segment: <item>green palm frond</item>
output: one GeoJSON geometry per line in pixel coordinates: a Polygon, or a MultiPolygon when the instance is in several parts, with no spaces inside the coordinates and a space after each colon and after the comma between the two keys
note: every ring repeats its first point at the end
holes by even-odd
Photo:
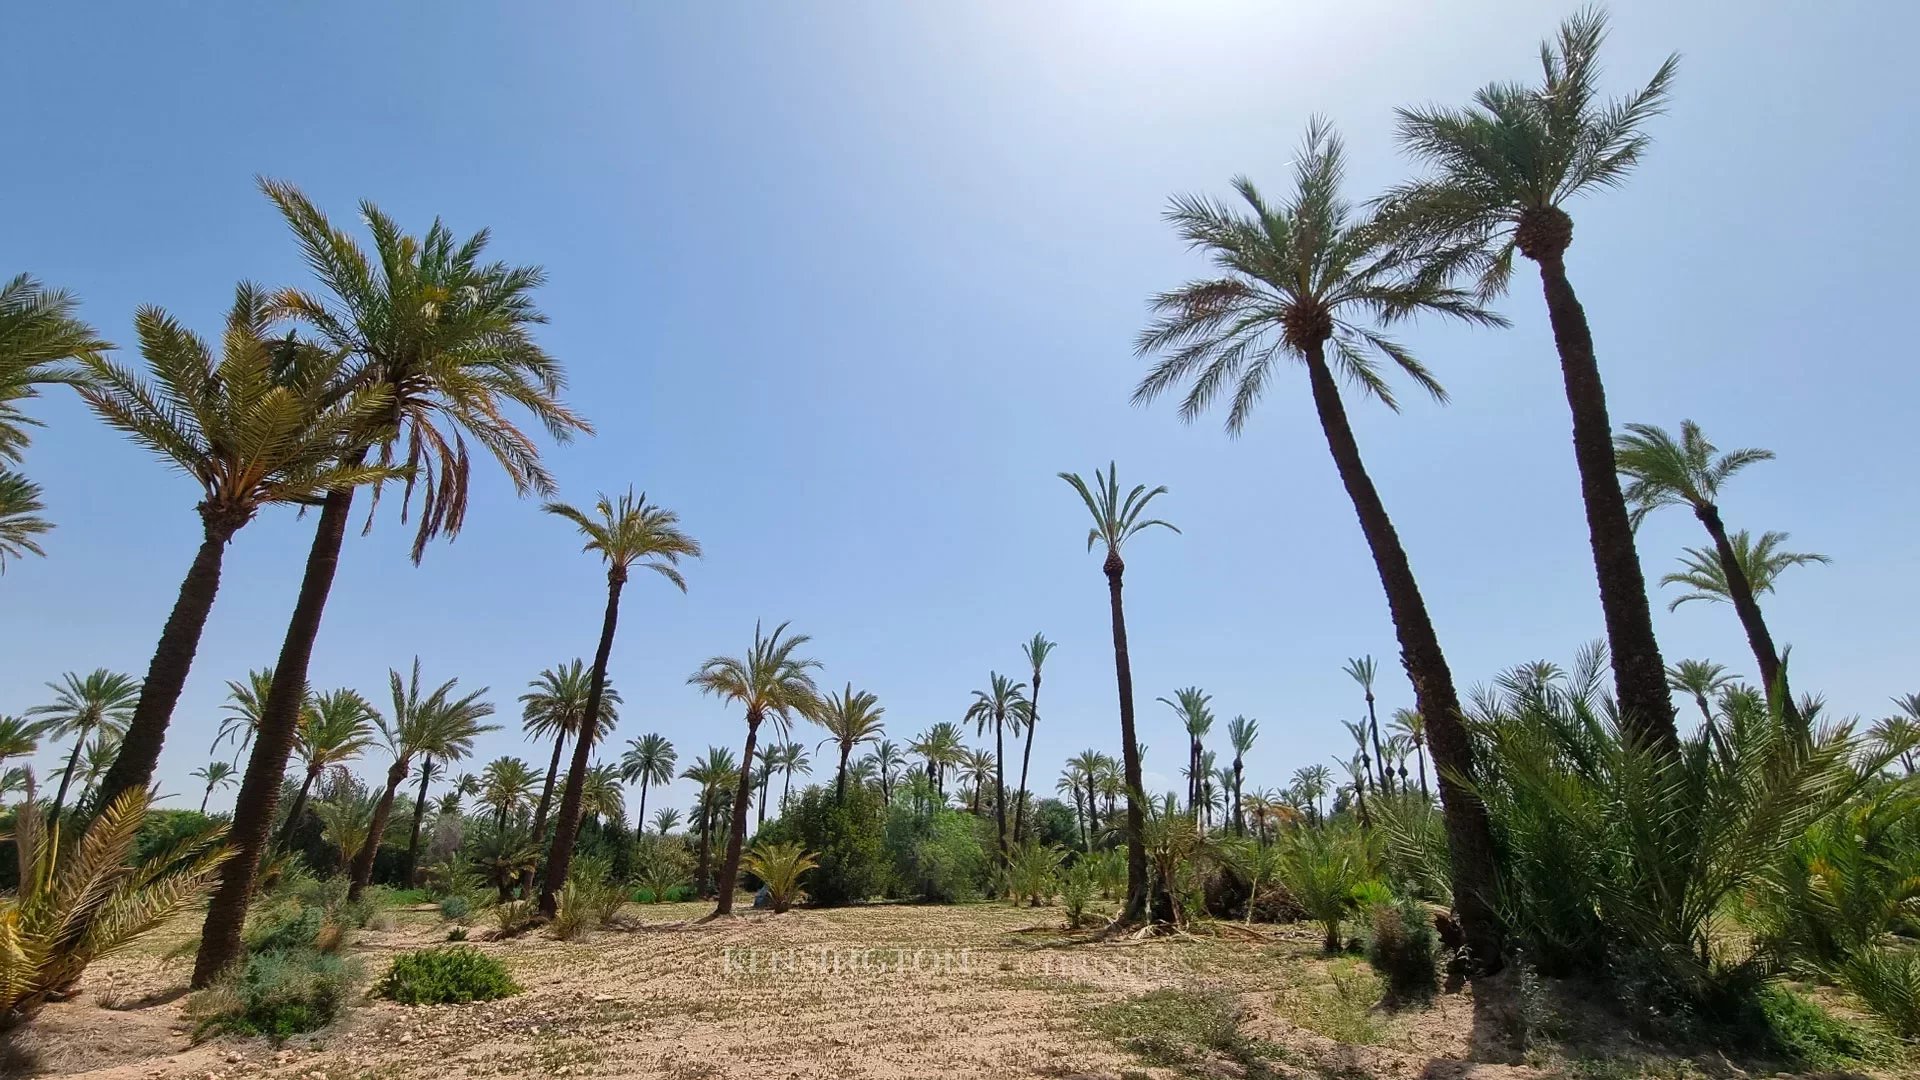
{"type": "MultiPolygon", "coordinates": [[[[1823,554],[1786,551],[1780,548],[1789,538],[1787,533],[1771,531],[1764,533],[1755,541],[1746,530],[1739,530],[1727,536],[1737,563],[1744,574],[1755,597],[1771,593],[1778,575],[1787,568],[1810,564],[1825,564],[1832,561],[1823,554]]],[[[1717,550],[1712,548],[1683,548],[1682,570],[1663,575],[1660,585],[1680,585],[1692,590],[1670,601],[1669,610],[1675,610],[1688,601],[1731,602],[1725,570],[1717,550]]]]}
{"type": "Polygon", "coordinates": [[[44,508],[40,498],[42,490],[22,474],[0,468],[0,574],[4,572],[9,559],[17,560],[27,555],[45,556],[37,538],[53,529],[53,524],[38,515],[44,508]]]}
{"type": "Polygon", "coordinates": [[[1097,543],[1104,545],[1110,553],[1117,553],[1131,537],[1150,528],[1159,527],[1178,533],[1178,528],[1163,520],[1144,518],[1146,508],[1151,501],[1168,490],[1164,485],[1149,490],[1145,485],[1137,485],[1122,499],[1115,464],[1111,462],[1104,476],[1096,468],[1093,487],[1078,474],[1062,472],[1058,476],[1068,483],[1082,499],[1094,521],[1087,538],[1087,550],[1092,551],[1097,543]]]}

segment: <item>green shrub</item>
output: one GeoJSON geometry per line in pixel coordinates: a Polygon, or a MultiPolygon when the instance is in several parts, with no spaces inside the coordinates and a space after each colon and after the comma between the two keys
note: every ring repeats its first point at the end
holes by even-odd
{"type": "Polygon", "coordinates": [[[320,908],[306,905],[296,901],[282,901],[257,912],[247,923],[243,938],[248,954],[315,948],[326,924],[325,912],[320,908]]]}
{"type": "Polygon", "coordinates": [[[441,916],[447,920],[457,922],[470,918],[474,906],[468,896],[458,893],[452,893],[441,898],[439,908],[441,916]]]}
{"type": "Polygon", "coordinates": [[[864,900],[883,892],[887,879],[886,853],[883,838],[887,814],[877,793],[863,785],[849,784],[840,798],[832,786],[810,786],[789,803],[779,820],[766,826],[754,838],[755,845],[791,842],[812,853],[818,865],[808,873],[806,889],[809,900],[816,905],[833,906],[864,900]]]}
{"type": "Polygon", "coordinates": [[[1371,966],[1386,982],[1388,1000],[1396,1002],[1427,1000],[1434,993],[1439,975],[1440,945],[1430,909],[1422,902],[1409,897],[1368,905],[1369,928],[1366,937],[1366,955],[1371,966]]]}
{"type": "Polygon", "coordinates": [[[949,903],[978,898],[984,889],[990,865],[974,817],[963,812],[937,807],[920,812],[896,799],[896,807],[888,819],[886,843],[898,880],[905,893],[931,901],[949,903]]]}
{"type": "Polygon", "coordinates": [[[1856,1064],[1886,1060],[1889,1048],[1870,1033],[1833,1016],[1812,1000],[1783,986],[1767,985],[1757,993],[1756,1004],[1770,1042],[1798,1070],[1840,1070],[1856,1064]]]}
{"type": "Polygon", "coordinates": [[[1067,917],[1069,929],[1079,929],[1088,919],[1088,906],[1096,891],[1096,870],[1091,860],[1083,858],[1076,862],[1060,876],[1060,893],[1062,905],[1067,917]]]}
{"type": "Polygon", "coordinates": [[[664,902],[671,903],[683,902],[694,899],[695,895],[691,886],[686,884],[677,884],[670,887],[663,893],[658,893],[653,889],[643,885],[634,889],[630,896],[634,903],[647,905],[664,902]]]}
{"type": "Polygon", "coordinates": [[[1363,835],[1347,829],[1300,827],[1278,841],[1281,850],[1273,873],[1307,915],[1323,927],[1323,948],[1330,953],[1342,948],[1341,926],[1355,906],[1356,890],[1372,879],[1373,862],[1363,835]]]}
{"type": "Polygon", "coordinates": [[[634,841],[632,855],[633,879],[639,887],[632,894],[633,902],[647,904],[682,899],[692,896],[692,891],[688,884],[693,874],[694,864],[683,843],[662,836],[643,836],[634,841]]]}
{"type": "Polygon", "coordinates": [[[404,953],[395,958],[389,971],[377,988],[379,995],[403,1004],[424,1005],[494,1000],[518,994],[521,989],[512,979],[501,962],[468,945],[450,945],[404,953]]]}
{"type": "Polygon", "coordinates": [[[338,956],[307,949],[280,949],[253,954],[236,973],[197,995],[188,1012],[198,1021],[197,1034],[220,1031],[277,1038],[318,1030],[332,1021],[348,999],[358,970],[338,956]]]}

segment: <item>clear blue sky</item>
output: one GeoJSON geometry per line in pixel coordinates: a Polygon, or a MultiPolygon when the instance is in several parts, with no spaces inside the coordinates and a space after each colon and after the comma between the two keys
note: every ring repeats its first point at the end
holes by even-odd
{"type": "MultiPolygon", "coordinates": [[[[204,331],[215,329],[237,279],[307,284],[293,245],[251,179],[257,172],[296,182],[343,223],[366,196],[418,231],[440,214],[460,233],[491,226],[498,256],[547,267],[545,340],[600,435],[549,455],[569,499],[632,484],[677,511],[707,548],[684,597],[650,576],[629,589],[613,665],[628,702],[618,741],[657,729],[690,757],[742,737],[741,718],[683,684],[705,656],[743,651],[759,618],[811,632],[825,683],[875,690],[897,740],[959,713],[990,670],[1021,671],[1020,643],[1039,629],[1061,643],[1047,673],[1035,768],[1048,792],[1066,753],[1118,746],[1105,592],[1080,505],[1054,474],[1119,461],[1123,480],[1169,484],[1159,506],[1185,533],[1144,535],[1129,553],[1129,622],[1143,736],[1158,786],[1177,786],[1182,736],[1155,696],[1192,683],[1263,724],[1249,783],[1267,786],[1350,745],[1337,724],[1360,708],[1342,661],[1368,651],[1383,659],[1382,708],[1410,703],[1378,583],[1297,376],[1279,383],[1242,439],[1128,403],[1144,297],[1196,271],[1158,215],[1172,192],[1220,192],[1241,171],[1276,189],[1307,117],[1327,112],[1349,138],[1356,199],[1406,173],[1388,137],[1394,104],[1461,100],[1486,80],[1535,77],[1534,47],[1565,11],[1546,4],[1432,4],[529,5],[438,3],[27,5],[7,15],[11,161],[0,177],[0,267],[74,290],[103,334],[127,343],[134,306],[157,302],[204,331]]],[[[1914,293],[1913,13],[1895,4],[1681,5],[1615,3],[1609,81],[1624,90],[1674,49],[1684,54],[1673,110],[1631,186],[1578,204],[1570,270],[1591,314],[1616,422],[1699,420],[1722,445],[1766,445],[1781,457],[1742,476],[1723,502],[1733,526],[1782,530],[1835,563],[1792,572],[1766,607],[1804,689],[1825,692],[1836,712],[1880,715],[1889,694],[1917,690],[1913,404],[1920,386],[1903,317],[1914,293]]],[[[1537,290],[1523,274],[1504,333],[1420,326],[1405,336],[1454,394],[1447,408],[1413,398],[1402,416],[1354,404],[1363,451],[1405,540],[1462,687],[1519,660],[1566,657],[1601,630],[1558,373],[1537,290]]],[[[314,683],[384,695],[385,670],[422,656],[427,676],[489,686],[511,724],[480,751],[545,757],[519,740],[514,697],[540,668],[593,650],[605,580],[569,532],[481,467],[465,535],[410,566],[396,517],[349,541],[312,670],[314,683]]],[[[53,392],[27,464],[60,528],[0,581],[0,712],[43,703],[45,680],[100,665],[140,674],[198,539],[194,488],[53,392]]],[[[240,534],[160,771],[167,791],[190,791],[230,679],[275,658],[312,522],[272,512],[240,534]]],[[[1730,610],[1655,605],[1665,654],[1752,666],[1730,610]]],[[[1676,511],[1642,530],[1650,578],[1703,537],[1676,511]]]]}

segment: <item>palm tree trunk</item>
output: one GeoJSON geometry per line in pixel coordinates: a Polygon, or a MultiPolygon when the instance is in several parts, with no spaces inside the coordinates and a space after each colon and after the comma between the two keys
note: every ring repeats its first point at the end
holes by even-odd
{"type": "Polygon", "coordinates": [[[1363,829],[1371,829],[1372,825],[1365,798],[1365,783],[1361,782],[1354,785],[1359,818],[1363,829]]]}
{"type": "MultiPolygon", "coordinates": [[[[558,770],[570,732],[562,724],[557,729],[548,771],[533,821],[531,836],[532,843],[536,846],[543,840],[551,808],[551,797],[557,782],[558,770]]],[[[522,895],[531,895],[538,867],[527,867],[522,876],[522,895]]]]}
{"type": "Polygon", "coordinates": [[[841,746],[836,782],[836,802],[843,802],[848,759],[850,755],[851,744],[841,746]]]}
{"type": "Polygon", "coordinates": [[[319,774],[319,769],[316,767],[307,769],[301,786],[278,835],[274,841],[273,847],[277,849],[285,846],[289,841],[305,808],[311,787],[319,774]]]}
{"type": "Polygon", "coordinates": [[[49,819],[57,824],[67,795],[71,781],[79,765],[79,760],[84,749],[87,737],[91,733],[92,725],[88,724],[78,728],[74,747],[68,762],[62,773],[62,778],[49,814],[49,819]]]}
{"type": "Polygon", "coordinates": [[[256,875],[274,817],[282,778],[294,741],[301,706],[306,696],[309,666],[343,543],[354,493],[352,488],[330,491],[323,503],[295,607],[277,663],[238,798],[227,842],[236,852],[222,867],[221,880],[210,901],[191,982],[194,989],[205,988],[239,957],[242,931],[256,875]]]}
{"type": "MultiPolygon", "coordinates": [[[[198,811],[201,816],[205,816],[207,803],[210,799],[211,792],[213,788],[210,782],[203,792],[203,799],[198,811]]],[[[103,801],[102,806],[107,805],[103,801]]]]}
{"type": "Polygon", "coordinates": [[[421,780],[413,811],[404,880],[408,888],[417,888],[417,854],[431,772],[432,758],[430,754],[425,756],[421,769],[421,780]]]}
{"type": "Polygon", "coordinates": [[[377,805],[365,840],[353,859],[348,897],[350,902],[359,900],[370,881],[373,864],[395,801],[399,785],[404,781],[409,770],[409,760],[402,758],[396,760],[389,768],[386,787],[377,805]]]}
{"type": "Polygon", "coordinates": [[[1702,714],[1704,722],[1709,729],[1714,725],[1714,719],[1708,701],[1704,694],[1695,693],[1694,696],[1697,706],[1702,714]]]}
{"type": "Polygon", "coordinates": [[[1390,795],[1392,791],[1391,773],[1380,737],[1376,709],[1375,696],[1369,688],[1365,694],[1368,713],[1368,727],[1374,751],[1373,756],[1381,777],[1380,784],[1381,790],[1390,795]]]}
{"type": "Polygon", "coordinates": [[[700,841],[698,859],[696,890],[703,899],[710,894],[709,886],[711,859],[711,816],[713,790],[709,788],[702,793],[700,809],[700,841]]]}
{"type": "Polygon", "coordinates": [[[1757,665],[1768,703],[1798,730],[1802,725],[1788,685],[1786,672],[1752,590],[1751,583],[1739,562],[1716,506],[1706,504],[1695,507],[1696,515],[1712,537],[1727,586],[1730,601],[1741,622],[1757,665]]]}
{"type": "Polygon", "coordinates": [[[994,720],[996,740],[996,752],[994,766],[994,776],[996,787],[996,797],[995,804],[997,824],[997,839],[1001,863],[1004,867],[1008,862],[1007,821],[1005,810],[1003,717],[996,712],[994,720]]]}
{"type": "Polygon", "coordinates": [[[1025,809],[1028,797],[1027,782],[1034,735],[1038,717],[1038,704],[1041,680],[1038,668],[1034,672],[1032,697],[1029,703],[1026,738],[1022,762],[1013,836],[1016,846],[1023,841],[1024,833],[1025,809]]]}
{"type": "Polygon", "coordinates": [[[96,806],[105,808],[126,790],[145,790],[151,783],[170,720],[192,666],[203,631],[218,591],[225,545],[244,522],[219,518],[202,506],[203,540],[181,585],[176,602],[165,624],[119,751],[101,783],[96,806]]]}
{"type": "Polygon", "coordinates": [[[1244,813],[1241,806],[1243,771],[1243,757],[1236,753],[1233,764],[1233,773],[1234,777],[1232,819],[1236,835],[1245,835],[1244,813]]]}
{"type": "Polygon", "coordinates": [[[1677,731],[1630,519],[1618,480],[1612,432],[1604,390],[1585,313],[1567,277],[1561,251],[1551,250],[1536,255],[1572,417],[1574,448],[1615,677],[1616,697],[1624,726],[1643,743],[1670,749],[1678,747],[1677,731]]]}
{"type": "Polygon", "coordinates": [[[1147,917],[1147,886],[1148,870],[1144,841],[1144,814],[1139,802],[1142,790],[1141,770],[1134,721],[1133,692],[1122,597],[1124,564],[1117,550],[1110,548],[1102,569],[1108,580],[1120,715],[1123,773],[1127,789],[1127,833],[1128,893],[1121,920],[1129,923],[1140,922],[1147,917]]]}
{"type": "Polygon", "coordinates": [[[719,877],[715,884],[717,896],[716,916],[731,914],[745,832],[747,808],[747,797],[758,728],[763,719],[757,712],[750,710],[747,717],[747,734],[729,829],[728,842],[719,877]]]}
{"type": "Polygon", "coordinates": [[[588,769],[604,695],[607,670],[618,621],[620,596],[627,577],[624,567],[614,566],[608,570],[608,598],[590,680],[588,696],[562,797],[539,900],[539,910],[550,918],[557,913],[557,897],[565,882],[581,822],[585,779],[588,769]]]}
{"type": "Polygon", "coordinates": [[[645,810],[647,794],[649,783],[649,777],[643,774],[641,778],[638,816],[636,828],[638,835],[645,836],[646,820],[645,810]]]}
{"type": "Polygon", "coordinates": [[[1415,751],[1419,776],[1421,793],[1424,799],[1430,798],[1427,776],[1425,745],[1424,741],[1415,744],[1415,751]]]}
{"type": "Polygon", "coordinates": [[[1404,548],[1365,468],[1321,344],[1316,341],[1307,356],[1312,397],[1333,459],[1354,507],[1380,577],[1420,713],[1426,719],[1439,771],[1443,810],[1451,854],[1451,874],[1456,907],[1475,962],[1485,972],[1497,971],[1503,963],[1503,931],[1493,905],[1495,878],[1492,837],[1484,804],[1469,786],[1474,775],[1472,750],[1453,680],[1404,548]]]}
{"type": "Polygon", "coordinates": [[[1087,824],[1087,818],[1083,804],[1079,785],[1075,783],[1070,785],[1074,801],[1075,812],[1082,841],[1082,850],[1090,853],[1090,836],[1087,824]]]}

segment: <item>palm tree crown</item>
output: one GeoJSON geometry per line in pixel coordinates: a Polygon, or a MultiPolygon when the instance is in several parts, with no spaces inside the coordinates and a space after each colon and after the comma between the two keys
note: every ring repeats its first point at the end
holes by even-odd
{"type": "Polygon", "coordinates": [[[797,656],[795,651],[812,639],[806,634],[786,634],[789,623],[782,623],[768,636],[757,625],[753,645],[744,658],[717,656],[708,659],[687,681],[704,693],[739,703],[755,720],[772,716],[784,732],[795,717],[811,719],[822,714],[823,699],[810,673],[822,666],[817,660],[797,656]]]}
{"type": "Polygon", "coordinates": [[[1146,507],[1156,497],[1168,491],[1164,484],[1150,490],[1144,485],[1136,485],[1124,498],[1120,497],[1116,466],[1111,461],[1104,477],[1096,468],[1093,486],[1078,474],[1063,472],[1057,474],[1080,495],[1093,520],[1087,539],[1087,550],[1092,551],[1098,543],[1106,548],[1110,558],[1115,558],[1128,540],[1149,528],[1162,527],[1179,534],[1177,527],[1163,520],[1145,518],[1146,507]]]}
{"type": "Polygon", "coordinates": [[[637,496],[630,490],[616,499],[601,493],[595,504],[593,516],[561,501],[548,502],[543,509],[573,522],[588,539],[582,551],[599,554],[609,565],[609,579],[625,582],[630,568],[636,565],[662,575],[685,593],[686,584],[676,565],[682,557],[700,557],[700,544],[678,528],[678,514],[647,503],[644,494],[637,496]]]}
{"type": "Polygon", "coordinates": [[[1655,509],[1667,506],[1685,506],[1694,510],[1714,507],[1724,482],[1749,464],[1774,459],[1772,451],[1757,448],[1739,449],[1722,454],[1693,420],[1684,420],[1679,439],[1659,427],[1646,424],[1628,424],[1626,433],[1615,437],[1616,457],[1620,473],[1630,479],[1624,493],[1636,524],[1655,509]]]}
{"type": "MultiPolygon", "coordinates": [[[[579,658],[544,670],[528,684],[529,690],[521,696],[523,730],[530,738],[545,739],[562,735],[570,737],[580,732],[590,690],[590,670],[579,658]]],[[[594,737],[596,741],[617,725],[621,696],[608,679],[604,687],[594,737]]]]}
{"type": "MultiPolygon", "coordinates": [[[[1744,573],[1753,596],[1771,594],[1776,577],[1787,568],[1810,564],[1825,564],[1831,561],[1828,556],[1816,553],[1786,551],[1780,548],[1789,538],[1787,533],[1775,531],[1764,532],[1756,541],[1745,529],[1730,533],[1728,538],[1737,563],[1744,573]]],[[[1682,570],[1662,576],[1661,585],[1680,585],[1692,590],[1670,601],[1669,609],[1673,610],[1690,601],[1729,602],[1730,595],[1726,572],[1717,550],[1708,548],[1683,548],[1682,570]]]]}

